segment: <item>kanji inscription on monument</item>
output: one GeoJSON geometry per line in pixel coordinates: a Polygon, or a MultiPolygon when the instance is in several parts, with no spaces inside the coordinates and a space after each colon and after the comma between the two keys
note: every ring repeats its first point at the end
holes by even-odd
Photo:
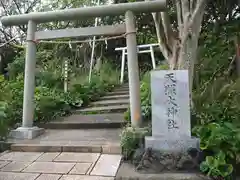
{"type": "Polygon", "coordinates": [[[168,118],[167,121],[168,126],[168,130],[175,129],[175,128],[178,129],[177,123],[175,118],[176,118],[178,111],[179,107],[176,101],[177,92],[176,91],[176,86],[177,82],[176,78],[176,74],[171,72],[172,73],[169,73],[165,74],[164,79],[164,94],[167,98],[166,97],[167,101],[165,102],[166,104],[166,113],[168,118]]]}

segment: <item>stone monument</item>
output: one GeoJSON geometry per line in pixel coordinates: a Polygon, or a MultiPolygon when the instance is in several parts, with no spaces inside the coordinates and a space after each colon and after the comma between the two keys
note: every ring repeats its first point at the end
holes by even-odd
{"type": "Polygon", "coordinates": [[[151,72],[151,84],[152,118],[152,136],[145,137],[145,148],[152,148],[153,150],[157,150],[169,152],[184,152],[191,148],[199,148],[199,139],[191,137],[190,107],[189,87],[188,74],[188,70],[155,70],[151,72]]]}

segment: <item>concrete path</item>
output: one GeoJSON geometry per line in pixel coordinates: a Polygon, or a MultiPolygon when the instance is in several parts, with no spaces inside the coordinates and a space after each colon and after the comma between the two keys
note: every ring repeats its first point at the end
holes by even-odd
{"type": "Polygon", "coordinates": [[[46,153],[40,152],[8,152],[0,155],[0,180],[113,180],[117,173],[121,160],[121,155],[111,155],[96,153],[72,153],[66,152],[62,153],[58,152],[53,153],[51,152],[46,153]]]}

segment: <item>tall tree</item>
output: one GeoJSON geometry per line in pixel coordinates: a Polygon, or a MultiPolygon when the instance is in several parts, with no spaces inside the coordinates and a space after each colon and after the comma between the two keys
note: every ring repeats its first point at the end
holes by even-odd
{"type": "Polygon", "coordinates": [[[170,69],[189,69],[189,75],[190,91],[192,88],[193,76],[194,66],[197,56],[198,40],[201,29],[201,25],[203,17],[206,0],[172,0],[168,2],[168,12],[164,12],[152,13],[155,25],[158,40],[160,49],[163,55],[170,65],[170,69]]]}

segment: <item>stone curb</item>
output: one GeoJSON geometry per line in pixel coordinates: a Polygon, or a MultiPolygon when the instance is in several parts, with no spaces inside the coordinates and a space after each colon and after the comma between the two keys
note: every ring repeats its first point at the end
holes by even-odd
{"type": "Polygon", "coordinates": [[[35,144],[13,144],[11,145],[11,149],[12,151],[31,152],[89,152],[93,153],[112,154],[121,154],[122,150],[120,146],[118,145],[88,145],[84,146],[66,145],[53,145],[35,144]]]}
{"type": "Polygon", "coordinates": [[[109,121],[111,122],[103,122],[85,123],[70,123],[66,122],[66,123],[59,122],[42,123],[38,123],[37,126],[42,128],[49,129],[98,129],[107,128],[105,129],[121,128],[123,127],[128,123],[123,121],[115,122],[117,121],[113,122],[109,121]]]}

